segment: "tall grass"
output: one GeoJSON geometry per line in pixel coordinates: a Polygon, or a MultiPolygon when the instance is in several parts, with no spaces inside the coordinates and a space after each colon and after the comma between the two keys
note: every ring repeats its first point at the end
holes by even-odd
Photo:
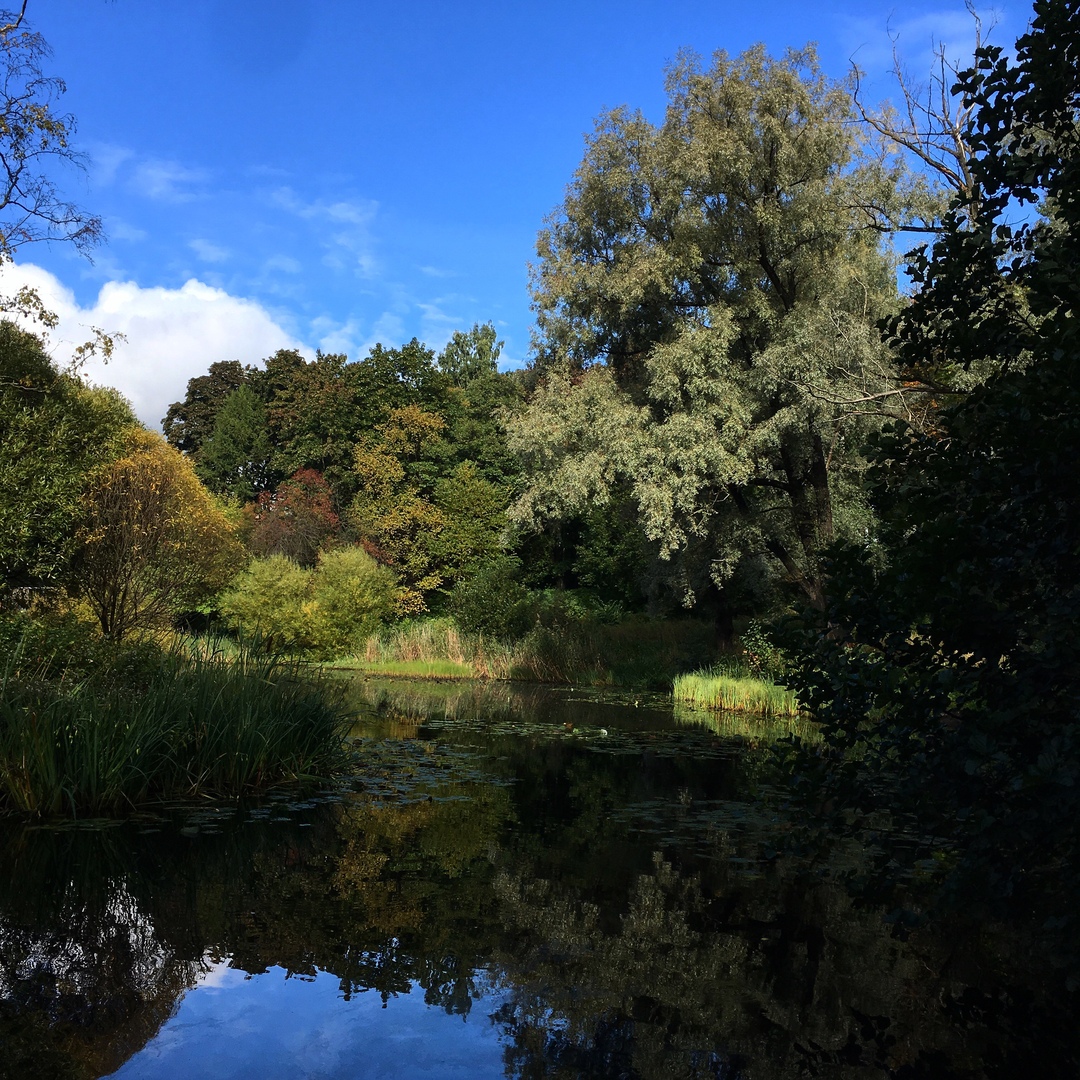
{"type": "Polygon", "coordinates": [[[373,674],[441,678],[489,678],[599,686],[667,687],[675,673],[707,663],[714,657],[713,632],[707,623],[690,620],[668,621],[631,618],[612,624],[585,621],[535,627],[520,640],[507,641],[461,632],[451,618],[434,618],[407,624],[370,637],[363,651],[355,657],[342,659],[337,666],[354,667],[373,674]]]}
{"type": "Polygon", "coordinates": [[[54,658],[34,664],[17,652],[0,673],[0,809],[41,816],[113,813],[151,800],[196,795],[234,796],[284,782],[329,775],[343,764],[347,718],[296,664],[244,650],[231,657],[212,649],[174,645],[166,650],[145,650],[133,665],[122,655],[91,674],[58,669],[54,658]]]}
{"type": "Polygon", "coordinates": [[[728,668],[717,665],[704,670],[678,676],[673,682],[673,696],[675,701],[701,709],[752,714],[766,718],[799,715],[800,706],[794,693],[768,680],[732,671],[728,668]]]}

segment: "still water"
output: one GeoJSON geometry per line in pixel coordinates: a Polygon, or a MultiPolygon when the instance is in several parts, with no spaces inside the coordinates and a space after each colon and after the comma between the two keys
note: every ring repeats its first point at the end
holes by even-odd
{"type": "Polygon", "coordinates": [[[364,768],[346,789],[243,806],[171,807],[118,826],[89,822],[76,829],[0,827],[0,1077],[79,1078],[531,1078],[1046,1077],[1079,1075],[1070,1003],[1046,993],[1036,966],[1029,972],[1023,942],[992,927],[951,927],[946,934],[895,937],[878,912],[856,908],[841,882],[866,854],[846,848],[804,857],[781,853],[790,824],[778,792],[769,791],[764,749],[736,723],[720,724],[649,698],[600,698],[565,689],[400,685],[359,682],[349,685],[364,768]]]}

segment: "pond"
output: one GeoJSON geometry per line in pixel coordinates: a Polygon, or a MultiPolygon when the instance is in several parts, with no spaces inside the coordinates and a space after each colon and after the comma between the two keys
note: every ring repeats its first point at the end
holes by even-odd
{"type": "Polygon", "coordinates": [[[415,685],[355,681],[350,687],[364,767],[345,789],[245,806],[167,807],[121,824],[90,822],[64,828],[0,827],[0,1076],[40,1078],[514,1077],[529,1078],[1045,1077],[1078,1075],[1070,1005],[1043,992],[1038,970],[1026,971],[1023,943],[987,927],[897,938],[877,912],[854,907],[841,880],[866,854],[838,847],[823,860],[778,854],[790,823],[768,785],[762,738],[739,723],[677,712],[660,699],[508,685],[415,685]]]}

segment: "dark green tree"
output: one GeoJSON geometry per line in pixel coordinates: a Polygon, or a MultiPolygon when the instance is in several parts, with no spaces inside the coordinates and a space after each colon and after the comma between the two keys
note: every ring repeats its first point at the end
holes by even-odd
{"type": "MultiPolygon", "coordinates": [[[[1015,61],[999,48],[982,48],[959,82],[972,116],[965,136],[973,150],[973,190],[956,202],[934,247],[917,252],[910,270],[916,289],[911,304],[891,326],[899,363],[910,366],[925,357],[962,367],[986,360],[999,372],[941,417],[935,432],[896,425],[879,440],[874,460],[873,497],[882,521],[880,541],[870,549],[850,546],[835,551],[829,611],[808,625],[796,686],[822,727],[827,752],[796,756],[796,773],[817,807],[834,810],[834,824],[869,821],[880,811],[914,821],[937,859],[940,897],[962,902],[966,910],[1037,916],[1047,930],[1068,935],[1073,964],[1078,956],[1080,773],[1080,495],[1080,331],[1080,16],[1075,3],[1039,0],[1030,31],[1017,42],[1015,61]]],[[[911,869],[891,848],[883,858],[886,885],[911,869]]]]}
{"type": "Polygon", "coordinates": [[[212,362],[208,374],[190,379],[184,400],[170,405],[162,423],[163,432],[170,445],[189,455],[197,454],[202,445],[212,435],[218,412],[231,393],[252,379],[252,369],[245,367],[235,360],[212,362]]]}
{"type": "Polygon", "coordinates": [[[270,440],[265,406],[250,385],[242,384],[225,399],[217,413],[212,433],[199,449],[196,459],[196,472],[212,492],[234,496],[243,504],[254,500],[259,493],[272,487],[276,478],[269,468],[273,450],[270,440]]]}

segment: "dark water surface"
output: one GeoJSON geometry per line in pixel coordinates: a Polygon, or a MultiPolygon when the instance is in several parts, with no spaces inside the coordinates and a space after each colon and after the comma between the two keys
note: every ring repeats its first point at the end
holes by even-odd
{"type": "Polygon", "coordinates": [[[1075,1077],[1078,1073],[1072,1003],[1053,993],[1020,939],[993,927],[959,927],[897,939],[878,913],[855,908],[839,880],[865,856],[847,848],[814,861],[776,854],[790,825],[765,786],[764,752],[733,723],[722,731],[650,698],[599,699],[563,689],[356,684],[351,687],[366,766],[349,791],[242,807],[177,807],[124,824],[55,829],[0,826],[0,1076],[36,1078],[518,1077],[522,1078],[1075,1077]]]}

